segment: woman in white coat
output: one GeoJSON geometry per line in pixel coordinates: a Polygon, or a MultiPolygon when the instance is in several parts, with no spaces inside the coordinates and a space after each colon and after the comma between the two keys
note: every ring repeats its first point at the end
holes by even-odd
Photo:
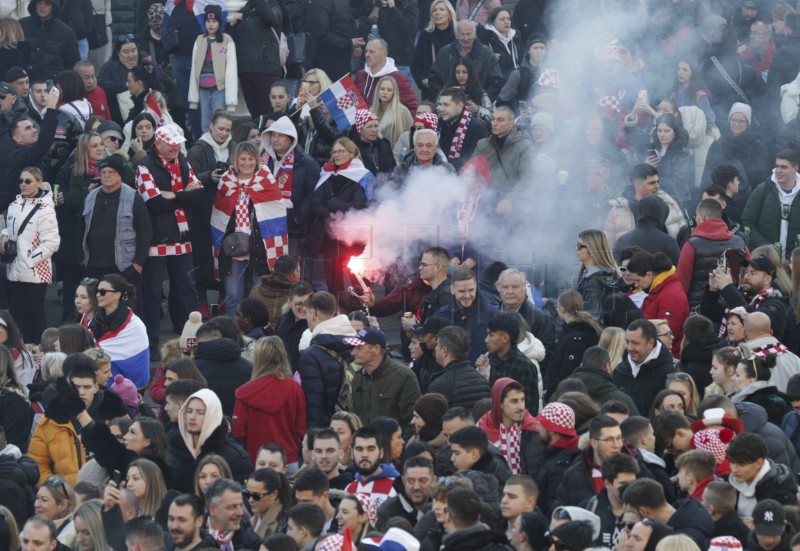
{"type": "Polygon", "coordinates": [[[59,249],[60,239],[50,184],[43,181],[42,172],[38,168],[28,167],[22,171],[19,179],[20,193],[8,209],[6,227],[0,234],[0,250],[8,255],[11,251],[10,242],[15,242],[17,255],[12,259],[4,258],[9,283],[11,287],[10,300],[10,311],[18,323],[24,342],[38,343],[42,333],[47,326],[45,311],[45,295],[47,287],[53,280],[51,257],[59,249]]]}

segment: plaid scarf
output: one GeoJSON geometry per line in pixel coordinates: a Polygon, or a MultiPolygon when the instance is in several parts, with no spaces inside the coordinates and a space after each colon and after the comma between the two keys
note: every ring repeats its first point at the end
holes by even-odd
{"type": "Polygon", "coordinates": [[[508,464],[513,475],[517,475],[521,474],[521,460],[520,456],[521,438],[521,428],[518,423],[514,423],[511,427],[507,429],[504,424],[500,423],[499,431],[500,439],[500,449],[508,464]]]}
{"type": "MultiPolygon", "coordinates": [[[[169,172],[171,177],[171,191],[174,193],[180,192],[184,189],[184,185],[182,179],[179,160],[170,161],[166,159],[159,154],[157,154],[159,159],[169,172]]],[[[185,210],[179,207],[174,211],[179,230],[181,234],[189,231],[189,228],[185,210]]]]}
{"type": "Polygon", "coordinates": [[[255,175],[246,182],[237,179],[239,186],[239,192],[235,208],[235,227],[234,231],[238,232],[242,232],[247,234],[251,234],[251,226],[249,212],[249,208],[250,198],[248,193],[248,189],[252,184],[255,178],[255,175]]]}
{"type": "Polygon", "coordinates": [[[207,521],[207,529],[210,534],[220,546],[221,551],[234,551],[234,548],[232,544],[232,540],[235,534],[235,531],[226,532],[217,530],[212,527],[210,517],[207,521]]]}
{"type": "MultiPolygon", "coordinates": [[[[773,296],[777,296],[777,292],[774,288],[770,288],[759,293],[750,300],[749,305],[753,310],[757,310],[760,305],[765,299],[773,296]]],[[[731,309],[726,307],[723,318],[720,325],[719,333],[719,337],[724,337],[727,331],[727,319],[731,309]]],[[[746,298],[746,295],[742,294],[743,298],[746,298]]]]}
{"type": "Polygon", "coordinates": [[[469,110],[465,108],[463,112],[456,131],[452,140],[448,157],[450,159],[457,159],[461,157],[461,153],[468,128],[471,121],[471,114],[469,110]]]}
{"type": "Polygon", "coordinates": [[[760,347],[755,347],[752,351],[755,357],[763,358],[770,355],[779,356],[783,355],[789,352],[785,345],[779,342],[770,344],[760,347]]]}

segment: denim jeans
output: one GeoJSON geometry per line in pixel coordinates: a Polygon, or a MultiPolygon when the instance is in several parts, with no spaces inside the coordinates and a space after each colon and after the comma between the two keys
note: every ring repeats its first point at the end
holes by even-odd
{"type": "Polygon", "coordinates": [[[247,260],[235,260],[231,259],[230,274],[223,276],[223,280],[226,294],[225,300],[226,312],[228,316],[233,316],[239,304],[250,290],[255,286],[259,284],[261,277],[253,275],[248,281],[247,273],[250,262],[247,260]]]}
{"type": "Polygon", "coordinates": [[[212,114],[218,109],[226,109],[225,98],[225,91],[214,88],[203,89],[199,89],[200,121],[200,129],[193,129],[193,131],[202,133],[207,131],[212,114]]]}
{"type": "Polygon", "coordinates": [[[77,42],[79,51],[79,56],[81,60],[87,60],[89,55],[89,48],[88,39],[82,39],[77,42]]]}
{"type": "Polygon", "coordinates": [[[190,313],[197,309],[197,297],[193,273],[194,269],[191,253],[182,255],[158,257],[148,257],[145,263],[142,275],[142,286],[143,320],[146,326],[151,349],[159,345],[164,273],[166,267],[171,281],[177,284],[177,288],[170,287],[170,294],[178,293],[182,307],[182,320],[173,320],[173,324],[177,327],[183,327],[190,313]]]}
{"type": "MultiPolygon", "coordinates": [[[[173,75],[177,84],[181,99],[184,105],[188,106],[188,93],[192,62],[191,56],[175,55],[170,55],[170,63],[173,71],[173,75]]],[[[193,136],[186,136],[192,142],[195,137],[199,137],[208,128],[199,128],[200,124],[200,115],[197,109],[186,109],[188,120],[193,136]]]]}
{"type": "Polygon", "coordinates": [[[410,66],[403,66],[399,65],[395,67],[400,73],[406,77],[409,83],[413,89],[414,84],[414,80],[410,70],[410,66]]]}

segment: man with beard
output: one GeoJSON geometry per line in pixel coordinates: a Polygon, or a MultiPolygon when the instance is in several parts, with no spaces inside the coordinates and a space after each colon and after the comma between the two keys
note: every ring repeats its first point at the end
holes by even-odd
{"type": "Polygon", "coordinates": [[[430,500],[430,488],[435,479],[433,463],[425,457],[417,456],[408,459],[404,464],[402,478],[395,479],[394,485],[397,495],[387,500],[379,506],[377,513],[378,517],[375,528],[379,531],[386,531],[389,520],[395,517],[405,518],[413,527],[424,514],[423,510],[430,500]]]}
{"type": "Polygon", "coordinates": [[[722,334],[726,325],[725,314],[738,306],[764,313],[770,318],[774,337],[783,342],[787,339],[784,335],[787,324],[787,307],[780,291],[772,286],[777,273],[775,265],[767,256],[760,255],[747,261],[742,261],[742,266],[746,269],[742,277],[742,294],[733,282],[731,274],[717,267],[709,278],[709,283],[702,300],[699,313],[722,325],[720,330],[722,334]]]}
{"type": "Polygon", "coordinates": [[[211,535],[201,536],[201,530],[203,523],[203,506],[200,498],[192,494],[181,494],[174,499],[169,507],[167,528],[176,551],[191,551],[200,547],[214,547],[218,544],[211,535]]]}
{"type": "Polygon", "coordinates": [[[340,469],[339,463],[342,457],[339,435],[333,429],[323,429],[313,439],[312,459],[316,467],[326,475],[329,481],[329,487],[336,490],[345,490],[348,485],[353,481],[353,476],[347,471],[340,469]]]}
{"type": "Polygon", "coordinates": [[[248,522],[244,521],[244,505],[241,484],[228,479],[220,478],[213,482],[206,492],[206,501],[208,512],[207,526],[209,533],[223,550],[233,550],[248,549],[252,551],[258,551],[262,542],[248,522]]]}
{"type": "Polygon", "coordinates": [[[381,464],[383,445],[381,434],[374,428],[368,426],[357,430],[353,437],[353,450],[352,454],[356,469],[355,481],[348,485],[345,491],[350,494],[367,493],[378,508],[388,498],[396,497],[397,493],[393,486],[394,479],[401,475],[391,463],[381,464]]]}
{"type": "Polygon", "coordinates": [[[578,438],[575,428],[575,411],[567,405],[557,402],[551,402],[543,408],[537,418],[539,435],[542,441],[547,447],[544,452],[545,460],[540,469],[537,478],[540,498],[538,504],[544,514],[549,514],[555,506],[558,483],[566,470],[578,454],[578,438]]]}

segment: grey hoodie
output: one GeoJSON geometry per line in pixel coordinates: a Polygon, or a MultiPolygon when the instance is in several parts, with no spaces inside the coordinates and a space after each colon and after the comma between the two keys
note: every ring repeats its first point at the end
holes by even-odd
{"type": "Polygon", "coordinates": [[[261,135],[262,151],[266,151],[269,156],[274,160],[275,164],[273,174],[277,174],[288,153],[294,150],[297,145],[298,139],[297,132],[295,126],[287,116],[283,116],[273,123],[269,128],[264,130],[261,135]],[[280,161],[278,161],[276,154],[271,144],[271,131],[289,136],[292,140],[292,144],[290,148],[280,161]]]}

